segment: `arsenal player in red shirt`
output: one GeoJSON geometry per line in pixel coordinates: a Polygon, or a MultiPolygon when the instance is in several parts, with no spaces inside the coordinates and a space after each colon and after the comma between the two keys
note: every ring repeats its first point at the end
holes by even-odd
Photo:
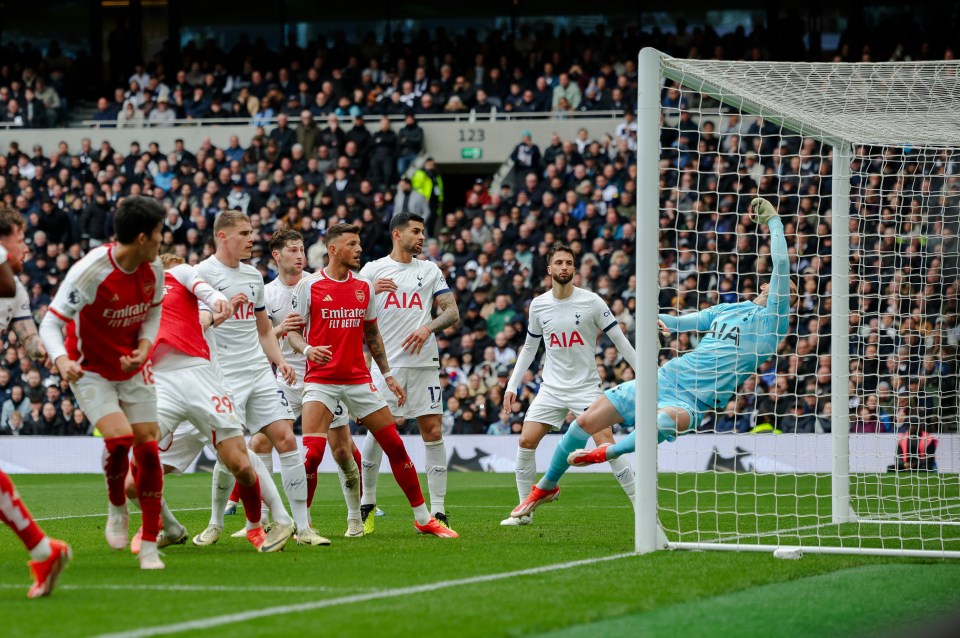
{"type": "Polygon", "coordinates": [[[157,397],[149,357],[160,324],[164,274],[158,256],[164,210],[158,201],[141,196],[123,199],[113,220],[117,243],[94,248],[70,269],[40,326],[40,335],[51,359],[69,383],[82,408],[104,438],[106,449],[104,463],[109,499],[108,517],[105,533],[109,546],[117,550],[127,548],[129,519],[124,486],[132,447],[137,468],[136,483],[143,523],[142,546],[139,556],[141,569],[163,569],[155,541],[159,531],[163,476],[158,451],[157,397]]]}
{"type": "MultiPolygon", "coordinates": [[[[306,449],[307,475],[316,473],[324,452],[327,433],[339,400],[350,412],[359,418],[381,446],[388,457],[394,476],[414,510],[416,531],[445,538],[457,538],[458,534],[439,523],[429,512],[425,504],[416,470],[406,451],[388,406],[373,383],[363,356],[363,347],[365,342],[388,387],[397,396],[400,406],[405,401],[404,392],[391,373],[377,322],[377,311],[373,283],[352,273],[358,268],[361,250],[358,226],[337,223],[329,228],[324,238],[329,258],[327,267],[299,283],[294,293],[294,310],[304,318],[305,324],[299,331],[287,333],[293,349],[306,355],[307,361],[303,398],[303,442],[306,449]]],[[[353,490],[357,506],[351,510],[359,511],[359,490],[353,490]]]]}

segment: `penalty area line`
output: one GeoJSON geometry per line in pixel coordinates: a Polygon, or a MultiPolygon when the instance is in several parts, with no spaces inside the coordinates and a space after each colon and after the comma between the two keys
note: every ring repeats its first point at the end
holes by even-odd
{"type": "Polygon", "coordinates": [[[336,606],[394,597],[419,594],[452,587],[465,586],[563,570],[638,556],[634,553],[623,553],[612,555],[578,560],[525,569],[436,582],[396,589],[378,590],[371,592],[309,602],[277,606],[174,623],[99,635],[97,638],[145,638],[194,630],[202,630],[264,617],[269,617],[304,612],[336,606]]]}

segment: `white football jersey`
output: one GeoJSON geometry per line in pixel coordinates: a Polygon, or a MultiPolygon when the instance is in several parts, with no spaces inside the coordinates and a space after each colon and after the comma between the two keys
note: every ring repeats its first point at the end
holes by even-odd
{"type": "Polygon", "coordinates": [[[196,266],[197,273],[209,284],[229,299],[240,292],[247,296],[248,302],[238,307],[235,313],[214,330],[220,366],[226,376],[245,371],[253,372],[256,368],[269,367],[269,363],[261,347],[257,330],[255,311],[265,310],[264,284],[261,274],[252,266],[242,263],[236,268],[228,268],[213,255],[196,266]]]}
{"type": "Polygon", "coordinates": [[[431,320],[433,301],[436,296],[450,291],[438,266],[430,261],[415,259],[406,264],[398,262],[388,256],[368,263],[360,270],[360,275],[374,283],[377,279],[390,278],[397,284],[397,290],[376,294],[378,324],[391,368],[439,367],[439,353],[436,337],[432,334],[416,356],[403,350],[403,342],[411,333],[431,320]]]}
{"type": "MultiPolygon", "coordinates": [[[[265,286],[264,290],[267,313],[272,325],[275,327],[281,324],[287,316],[293,312],[293,294],[296,286],[286,286],[278,277],[265,286]]],[[[306,357],[292,348],[285,334],[280,338],[281,350],[287,363],[296,371],[297,379],[302,382],[306,369],[306,357]]],[[[304,273],[304,278],[308,277],[309,273],[304,273]]]]}
{"type": "Polygon", "coordinates": [[[581,288],[574,288],[572,295],[562,300],[556,298],[552,291],[536,297],[531,303],[529,310],[528,331],[531,335],[542,337],[546,350],[543,371],[543,385],[557,392],[568,392],[599,386],[600,380],[596,370],[596,345],[598,333],[608,329],[617,323],[605,302],[596,294],[581,288]]]}
{"type": "Polygon", "coordinates": [[[27,291],[18,278],[15,277],[16,291],[14,297],[0,299],[0,331],[8,329],[13,322],[25,319],[32,319],[29,296],[27,291]]]}

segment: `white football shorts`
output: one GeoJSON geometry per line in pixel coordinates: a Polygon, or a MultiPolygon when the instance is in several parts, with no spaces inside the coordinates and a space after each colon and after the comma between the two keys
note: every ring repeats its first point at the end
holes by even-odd
{"type": "Polygon", "coordinates": [[[426,367],[420,368],[396,368],[391,370],[395,379],[405,391],[406,397],[404,406],[398,406],[398,399],[388,387],[385,380],[378,367],[374,363],[371,367],[371,375],[375,385],[386,402],[391,412],[399,421],[409,418],[414,418],[427,415],[442,414],[443,410],[442,389],[439,380],[439,369],[426,367]]]}

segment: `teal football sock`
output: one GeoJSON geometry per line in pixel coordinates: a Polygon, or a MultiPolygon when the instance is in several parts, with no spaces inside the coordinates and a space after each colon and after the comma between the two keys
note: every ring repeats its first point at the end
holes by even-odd
{"type": "Polygon", "coordinates": [[[549,490],[555,488],[558,482],[569,467],[567,460],[568,455],[575,450],[583,448],[591,436],[580,428],[575,419],[556,448],[550,462],[549,468],[538,484],[539,489],[549,490]]]}

